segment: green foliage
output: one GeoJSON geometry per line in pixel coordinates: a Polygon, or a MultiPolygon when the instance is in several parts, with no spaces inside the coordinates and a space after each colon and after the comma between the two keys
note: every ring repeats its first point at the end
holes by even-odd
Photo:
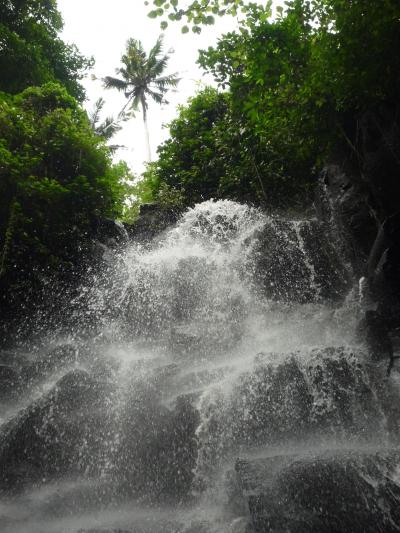
{"type": "Polygon", "coordinates": [[[363,110],[372,107],[383,101],[392,103],[398,101],[400,88],[400,3],[396,0],[375,0],[374,2],[362,0],[354,0],[350,2],[343,0],[335,0],[325,1],[320,0],[312,2],[312,17],[318,21],[319,27],[314,33],[312,67],[316,74],[310,82],[310,91],[320,90],[326,99],[330,97],[338,111],[353,109],[363,110]],[[330,71],[325,70],[328,66],[330,71]]]}
{"type": "Polygon", "coordinates": [[[227,109],[225,98],[210,87],[190,100],[188,106],[180,108],[179,117],[169,125],[170,137],[158,150],[159,158],[154,169],[158,179],[153,181],[159,191],[162,182],[184,194],[186,204],[190,204],[212,196],[216,196],[219,180],[223,172],[223,166],[216,156],[216,149],[214,131],[216,124],[223,119],[227,109]]]}
{"type": "Polygon", "coordinates": [[[310,64],[312,52],[312,27],[310,23],[308,11],[303,7],[299,10],[300,2],[292,2],[286,15],[273,22],[260,18],[257,11],[252,12],[238,32],[226,35],[219,42],[216,48],[201,52],[199,61],[202,66],[213,73],[218,82],[224,87],[229,87],[231,95],[234,114],[249,123],[259,138],[263,138],[269,149],[271,158],[281,161],[279,174],[289,180],[306,181],[311,178],[311,169],[317,160],[320,148],[331,134],[333,120],[320,120],[320,108],[316,114],[314,103],[307,97],[308,83],[311,75],[310,64]]]}
{"type": "Polygon", "coordinates": [[[93,60],[89,60],[80,55],[75,46],[65,44],[57,35],[62,28],[62,20],[57,8],[55,0],[0,0],[0,70],[2,74],[0,80],[0,90],[6,92],[14,94],[24,90],[27,86],[40,85],[49,82],[61,82],[71,94],[82,101],[84,97],[84,91],[79,81],[83,76],[84,71],[92,65],[93,60]]]}
{"type": "Polygon", "coordinates": [[[325,146],[327,138],[332,139],[336,133],[344,114],[370,108],[384,101],[394,101],[398,96],[400,85],[400,4],[397,0],[379,0],[373,3],[362,0],[314,0],[310,1],[292,0],[287,3],[287,9],[277,20],[272,22],[260,17],[258,10],[251,11],[237,33],[228,34],[221,39],[216,48],[201,52],[200,64],[212,73],[222,86],[229,87],[237,107],[244,108],[248,118],[261,129],[273,129],[295,137],[296,141],[308,139],[312,144],[325,146]]]}
{"type": "Polygon", "coordinates": [[[140,178],[133,179],[126,183],[126,198],[121,219],[126,222],[132,223],[138,218],[140,211],[140,206],[144,204],[151,204],[156,203],[161,209],[182,208],[185,204],[185,200],[183,192],[170,186],[166,182],[161,182],[158,173],[156,163],[148,163],[146,170],[140,178]]]}
{"type": "MultiPolygon", "coordinates": [[[[166,17],[160,24],[161,29],[165,29],[169,23],[166,19],[172,22],[185,20],[189,25],[185,24],[182,28],[182,33],[188,33],[191,29],[193,33],[201,34],[202,26],[214,25],[215,20],[215,16],[223,16],[225,15],[236,16],[240,13],[245,14],[255,10],[262,11],[269,16],[272,2],[268,1],[265,6],[259,5],[253,2],[249,2],[245,0],[196,0],[184,3],[183,0],[153,0],[153,4],[154,8],[149,11],[148,16],[154,19],[158,17],[166,17]]],[[[149,1],[145,0],[145,6],[149,5],[149,1]]]]}
{"type": "MultiPolygon", "coordinates": [[[[170,127],[171,138],[159,148],[159,159],[155,171],[158,177],[158,187],[164,184],[182,192],[187,205],[211,197],[227,197],[264,203],[271,207],[289,207],[303,205],[310,201],[316,173],[323,161],[337,144],[356,138],[358,118],[366,110],[372,110],[383,104],[398,105],[400,90],[400,8],[399,0],[379,0],[372,2],[360,0],[288,0],[285,9],[279,9],[276,20],[270,20],[270,8],[247,3],[245,17],[237,31],[223,36],[215,47],[200,52],[199,64],[214,76],[221,88],[229,91],[224,95],[208,89],[191,100],[170,127]]],[[[202,2],[194,2],[189,8],[200,9],[202,2]]],[[[194,24],[203,23],[192,18],[194,24]]],[[[190,31],[185,25],[181,30],[190,31]]]]}
{"type": "Polygon", "coordinates": [[[170,137],[158,150],[159,159],[145,175],[154,198],[160,195],[164,187],[168,187],[169,194],[174,193],[180,196],[181,205],[191,205],[209,198],[230,198],[235,200],[262,203],[277,207],[285,206],[289,201],[293,204],[304,203],[311,183],[309,169],[298,166],[291,168],[297,179],[286,176],[289,164],[280,154],[275,152],[267,139],[257,134],[250,124],[235,114],[232,108],[230,95],[211,88],[207,88],[188,101],[188,105],[180,107],[179,116],[169,125],[170,137]]]}
{"type": "Polygon", "coordinates": [[[109,151],[102,140],[93,132],[86,114],[72,97],[60,85],[48,84],[38,88],[30,88],[15,96],[2,95],[0,99],[0,195],[2,199],[0,207],[0,242],[3,270],[9,262],[8,258],[14,253],[37,264],[46,265],[68,261],[68,254],[78,243],[74,241],[88,233],[95,219],[102,216],[117,217],[121,212],[125,192],[122,181],[128,170],[122,165],[112,166],[109,151]]]}

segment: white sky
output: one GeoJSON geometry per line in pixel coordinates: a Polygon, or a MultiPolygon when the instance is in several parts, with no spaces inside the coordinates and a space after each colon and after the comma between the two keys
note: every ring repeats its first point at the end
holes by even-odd
{"type": "MultiPolygon", "coordinates": [[[[142,0],[68,0],[58,0],[58,5],[63,17],[65,26],[62,36],[65,41],[76,44],[81,52],[87,56],[94,56],[96,62],[92,73],[99,79],[107,75],[115,75],[115,68],[120,67],[120,58],[124,51],[127,39],[131,37],[141,40],[147,52],[154,44],[160,32],[160,19],[148,19],[147,14],[148,9],[142,0]]],[[[219,35],[233,29],[237,22],[231,17],[223,17],[213,26],[203,28],[202,34],[181,34],[181,23],[171,23],[164,33],[164,51],[173,50],[166,73],[178,73],[182,79],[175,94],[171,92],[166,96],[170,104],[162,106],[149,102],[149,120],[150,138],[153,161],[156,157],[156,147],[168,137],[168,129],[161,127],[176,116],[176,106],[186,102],[188,97],[194,95],[199,83],[211,83],[212,79],[203,77],[203,72],[195,65],[198,55],[198,49],[214,45],[219,35]]],[[[124,145],[128,148],[118,151],[117,158],[126,160],[135,173],[143,171],[143,162],[146,156],[142,118],[139,111],[136,118],[125,123],[122,131],[113,138],[113,143],[124,145]]],[[[103,90],[101,82],[91,80],[90,75],[82,82],[87,91],[88,100],[84,106],[90,111],[95,101],[101,96],[106,100],[105,115],[112,114],[116,116],[126,101],[124,95],[114,90],[103,90]]]]}

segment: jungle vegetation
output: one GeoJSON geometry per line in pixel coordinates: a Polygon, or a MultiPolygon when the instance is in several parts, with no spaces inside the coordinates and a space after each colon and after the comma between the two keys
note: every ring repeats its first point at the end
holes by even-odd
{"type": "Polygon", "coordinates": [[[1,0],[0,5],[0,188],[0,302],[1,319],[8,313],[17,313],[31,290],[74,270],[100,218],[120,218],[124,207],[124,199],[127,193],[126,180],[130,173],[125,163],[113,164],[110,150],[106,144],[107,132],[99,131],[83,109],[82,104],[85,94],[80,81],[93,61],[82,56],[75,47],[65,44],[58,35],[63,24],[55,0],[1,0]]]}
{"type": "Polygon", "coordinates": [[[272,15],[271,2],[264,6],[237,0],[202,0],[186,3],[164,0],[154,0],[149,16],[180,23],[185,34],[189,25],[196,34],[204,24],[212,24],[215,15],[242,13],[238,30],[222,36],[216,46],[200,51],[198,63],[214,77],[219,89],[206,88],[181,107],[178,118],[170,123],[170,139],[158,148],[158,160],[146,173],[148,197],[150,192],[155,200],[169,188],[171,197],[186,205],[212,197],[251,201],[269,208],[302,208],[312,201],[315,184],[322,165],[339,145],[346,144],[355,152],[359,121],[365,111],[376,112],[384,105],[398,114],[400,87],[400,3],[396,0],[289,0],[272,15]]]}

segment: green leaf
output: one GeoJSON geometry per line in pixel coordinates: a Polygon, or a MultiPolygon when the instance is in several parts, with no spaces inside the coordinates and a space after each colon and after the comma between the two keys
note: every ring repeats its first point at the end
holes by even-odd
{"type": "Polygon", "coordinates": [[[189,29],[187,25],[183,25],[185,26],[182,26],[181,31],[184,35],[185,34],[189,32],[189,29]]]}
{"type": "Polygon", "coordinates": [[[166,21],[162,21],[160,24],[160,28],[163,30],[165,30],[168,26],[168,22],[166,21]]]}

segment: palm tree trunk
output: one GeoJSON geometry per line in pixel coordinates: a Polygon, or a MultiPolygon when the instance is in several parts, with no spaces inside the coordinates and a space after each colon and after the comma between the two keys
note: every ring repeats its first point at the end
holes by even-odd
{"type": "Polygon", "coordinates": [[[142,108],[144,125],[147,154],[147,162],[151,162],[151,155],[150,142],[148,126],[147,117],[146,100],[144,95],[142,95],[141,98],[141,104],[142,108]]]}

